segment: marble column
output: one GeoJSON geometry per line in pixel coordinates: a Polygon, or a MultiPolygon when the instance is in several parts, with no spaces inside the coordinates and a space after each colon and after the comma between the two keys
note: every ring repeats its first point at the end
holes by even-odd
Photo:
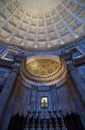
{"type": "Polygon", "coordinates": [[[13,68],[4,86],[3,90],[0,95],[0,121],[1,123],[5,115],[6,110],[10,101],[14,88],[14,85],[16,81],[18,72],[19,72],[19,68],[17,66],[13,66],[13,68]]]}
{"type": "Polygon", "coordinates": [[[69,63],[68,66],[69,71],[73,81],[76,87],[76,89],[78,92],[85,106],[85,83],[79,73],[75,66],[74,67],[73,63],[69,63]]]}
{"type": "Polygon", "coordinates": [[[68,80],[67,81],[69,88],[71,94],[76,108],[76,111],[74,112],[76,112],[80,115],[82,123],[83,123],[84,128],[85,130],[85,108],[78,93],[76,90],[75,86],[70,77],[68,75],[68,80]]]}
{"type": "Polygon", "coordinates": [[[85,128],[85,84],[83,80],[79,74],[79,73],[76,68],[72,63],[69,63],[68,65],[69,73],[70,71],[68,78],[67,76],[67,81],[72,95],[75,105],[77,111],[81,118],[84,128],[85,128]]]}

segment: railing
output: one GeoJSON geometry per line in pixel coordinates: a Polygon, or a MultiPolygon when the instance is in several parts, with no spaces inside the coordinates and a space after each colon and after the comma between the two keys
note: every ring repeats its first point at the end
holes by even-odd
{"type": "Polygon", "coordinates": [[[30,112],[30,110],[25,118],[23,114],[20,116],[18,112],[16,115],[15,115],[11,117],[10,123],[8,129],[9,130],[84,130],[80,117],[78,114],[71,112],[70,114],[66,113],[65,116],[62,111],[53,111],[55,112],[48,111],[49,115],[49,118],[41,119],[40,114],[41,116],[41,112],[30,112]]]}

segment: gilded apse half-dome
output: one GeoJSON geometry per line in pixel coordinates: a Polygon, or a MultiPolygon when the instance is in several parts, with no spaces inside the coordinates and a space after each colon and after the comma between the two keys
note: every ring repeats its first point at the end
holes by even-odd
{"type": "Polygon", "coordinates": [[[51,49],[54,48],[58,47],[67,43],[72,43],[70,42],[80,37],[85,34],[85,0],[42,0],[44,1],[38,0],[0,0],[0,39],[5,40],[7,43],[26,48],[26,49],[41,50],[45,50],[51,48],[51,49]]]}
{"type": "Polygon", "coordinates": [[[44,58],[40,59],[34,60],[28,63],[27,66],[28,72],[33,75],[39,77],[47,77],[52,75],[58,71],[60,67],[60,63],[52,59],[46,59],[48,58],[45,59],[44,58]]]}
{"type": "Polygon", "coordinates": [[[27,57],[27,58],[23,60],[20,71],[22,76],[23,81],[25,84],[25,82],[33,84],[42,86],[43,85],[51,85],[55,83],[59,83],[59,84],[65,81],[67,70],[66,72],[66,67],[64,62],[63,59],[61,59],[57,56],[50,55],[50,58],[49,55],[45,55],[43,56],[35,56],[27,57]]]}

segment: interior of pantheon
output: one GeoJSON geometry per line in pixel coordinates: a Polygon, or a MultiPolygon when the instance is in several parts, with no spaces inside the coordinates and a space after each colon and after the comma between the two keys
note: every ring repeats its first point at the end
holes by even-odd
{"type": "Polygon", "coordinates": [[[0,130],[85,130],[85,0],[30,0],[0,0],[0,130]]]}

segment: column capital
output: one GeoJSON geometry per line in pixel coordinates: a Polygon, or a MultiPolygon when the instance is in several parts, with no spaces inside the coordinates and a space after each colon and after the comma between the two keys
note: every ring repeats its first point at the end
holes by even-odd
{"type": "Polygon", "coordinates": [[[71,62],[72,63],[67,64],[68,71],[71,71],[76,69],[75,65],[71,62]]]}
{"type": "Polygon", "coordinates": [[[62,52],[60,55],[60,57],[64,58],[65,61],[72,60],[72,51],[67,51],[69,52],[62,52]]]}
{"type": "Polygon", "coordinates": [[[16,72],[18,74],[20,71],[20,66],[13,65],[12,72],[16,72]]]}
{"type": "Polygon", "coordinates": [[[22,54],[15,54],[14,57],[14,61],[17,62],[22,62],[22,60],[26,58],[26,55],[22,54]]]}

